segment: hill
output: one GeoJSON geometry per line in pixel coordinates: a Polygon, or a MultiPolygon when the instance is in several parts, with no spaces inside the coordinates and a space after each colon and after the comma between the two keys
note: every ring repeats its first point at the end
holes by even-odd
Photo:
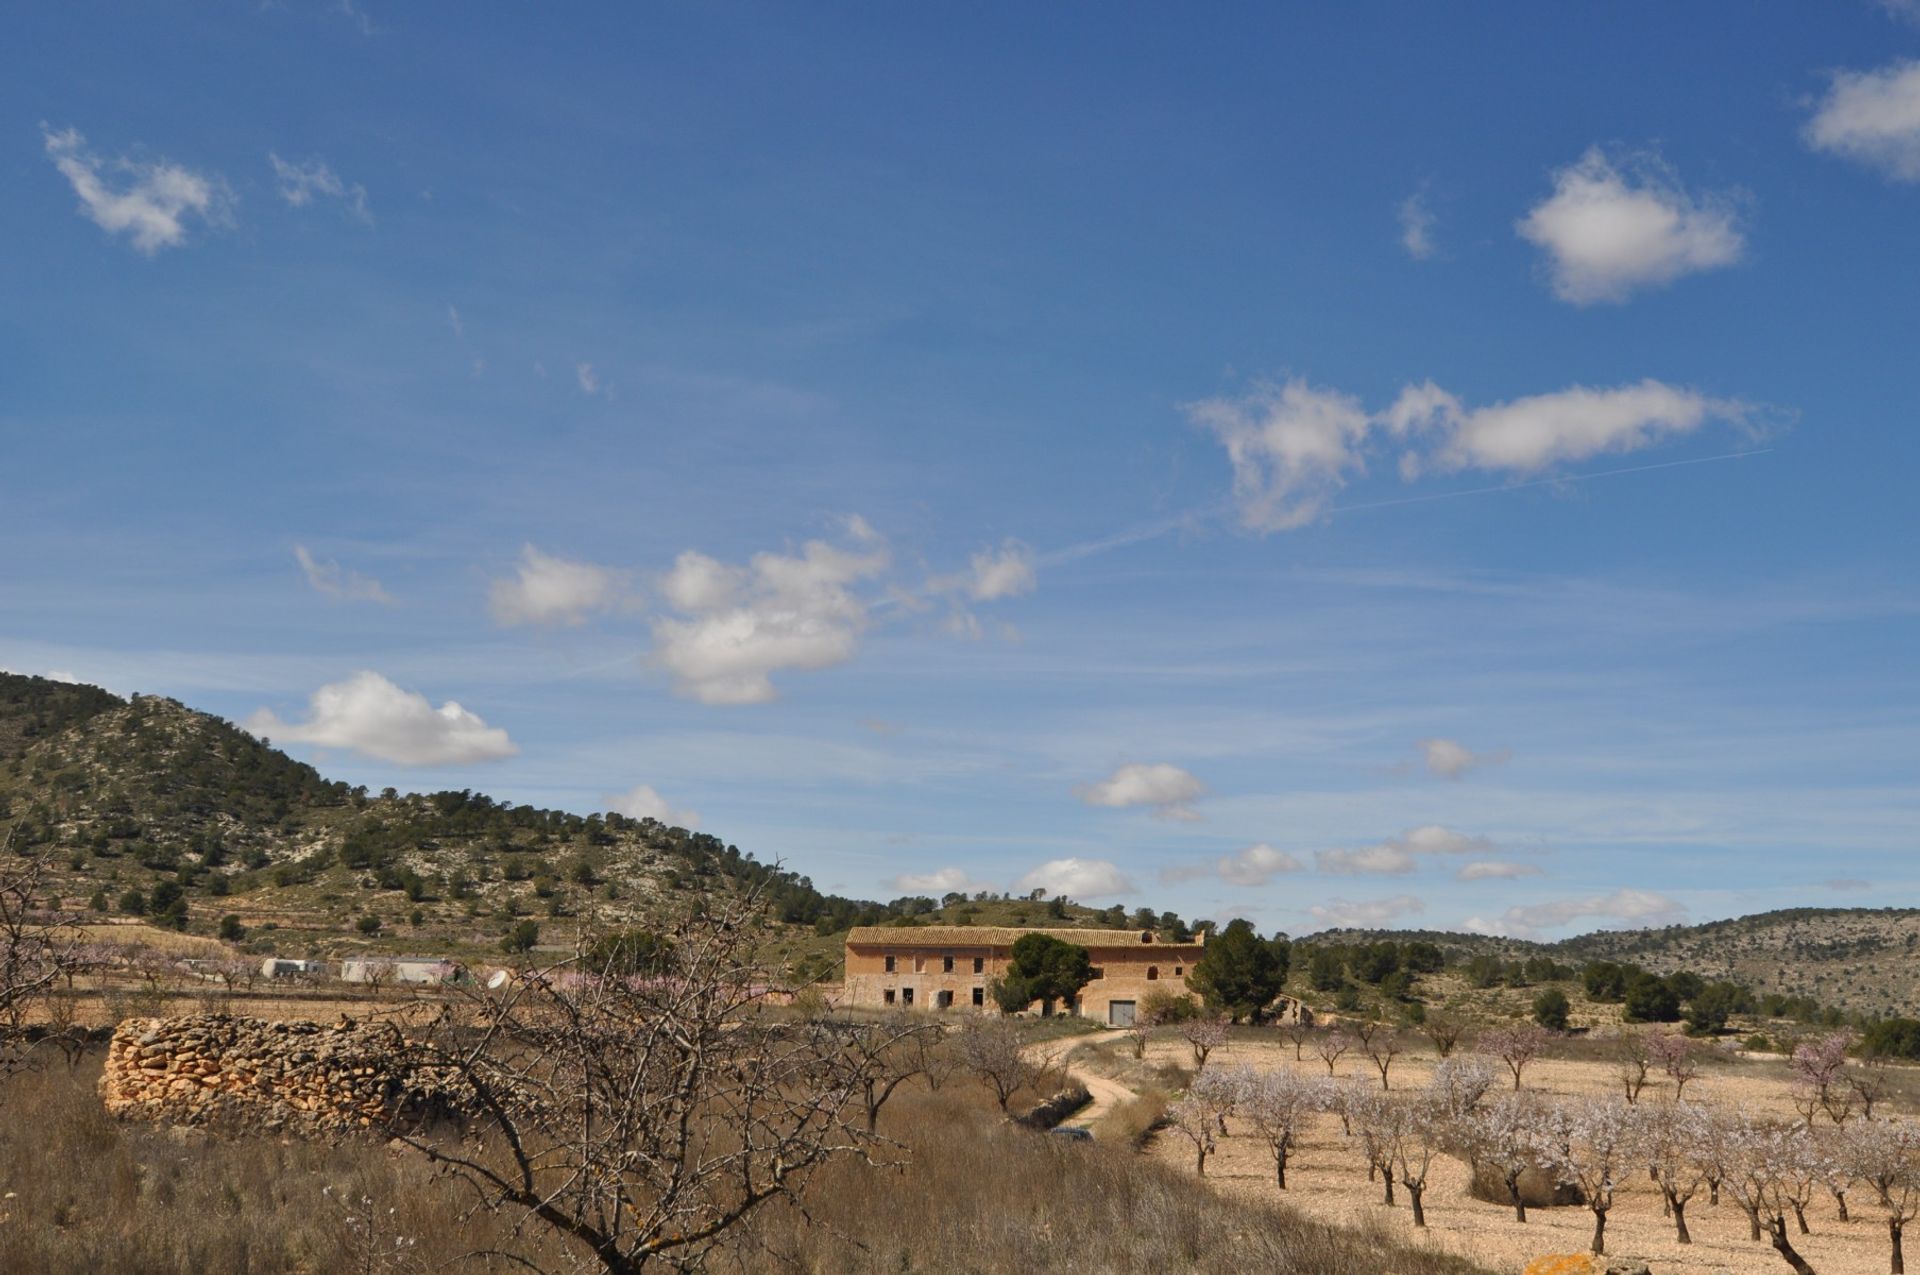
{"type": "Polygon", "coordinates": [[[800,977],[827,974],[840,958],[839,934],[856,924],[919,923],[1092,925],[1111,921],[1110,913],[1028,900],[906,897],[885,903],[823,895],[802,875],[767,864],[712,835],[611,813],[586,815],[505,804],[473,791],[377,794],[331,780],[224,720],[155,695],[123,699],[96,688],[0,673],[0,838],[11,835],[15,851],[46,858],[66,903],[103,921],[138,922],[211,935],[232,915],[254,949],[288,955],[337,955],[356,950],[423,951],[453,955],[494,950],[535,928],[540,948],[570,951],[579,933],[648,925],[715,894],[757,887],[790,929],[772,954],[800,977]]]}
{"type": "Polygon", "coordinates": [[[1356,930],[1324,931],[1301,941],[1309,943],[1358,944],[1387,940],[1432,942],[1446,953],[1449,965],[1460,965],[1480,955],[1514,962],[1540,957],[1577,967],[1595,961],[1631,962],[1659,975],[1688,972],[1712,982],[1723,979],[1747,986],[1757,993],[1806,998],[1851,1014],[1920,1016],[1920,982],[1912,974],[1920,949],[1920,909],[1851,909],[1795,908],[1691,925],[1638,930],[1603,930],[1548,943],[1463,933],[1356,930]]]}

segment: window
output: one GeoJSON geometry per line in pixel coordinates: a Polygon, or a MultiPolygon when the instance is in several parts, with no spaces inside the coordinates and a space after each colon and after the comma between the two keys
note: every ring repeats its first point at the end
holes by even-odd
{"type": "Polygon", "coordinates": [[[909,987],[902,990],[902,1004],[909,1006],[914,1003],[914,989],[909,987]]]}
{"type": "Polygon", "coordinates": [[[889,988],[884,990],[883,995],[883,1003],[890,1006],[896,1003],[896,993],[894,989],[889,988]]]}
{"type": "Polygon", "coordinates": [[[1173,969],[1173,975],[1176,977],[1183,977],[1183,967],[1179,966],[1175,966],[1173,969]]]}
{"type": "Polygon", "coordinates": [[[976,1007],[982,1007],[984,1004],[984,989],[979,987],[972,988],[972,1004],[976,1007]]]}
{"type": "Polygon", "coordinates": [[[1150,981],[1158,980],[1159,976],[1159,972],[1157,966],[1148,966],[1146,972],[1146,978],[1150,981]]]}
{"type": "Polygon", "coordinates": [[[925,968],[926,958],[922,955],[916,954],[913,961],[915,973],[921,973],[925,972],[925,968]]]}
{"type": "Polygon", "coordinates": [[[1152,930],[1142,931],[1140,942],[1144,943],[1152,943],[1154,938],[1152,930]]]}
{"type": "Polygon", "coordinates": [[[896,972],[896,958],[892,955],[887,955],[884,959],[884,971],[888,973],[892,973],[896,972]]]}
{"type": "Polygon", "coordinates": [[[943,956],[943,973],[952,973],[954,969],[954,959],[951,955],[943,956]]]}
{"type": "Polygon", "coordinates": [[[944,1010],[952,1008],[954,993],[950,990],[941,990],[936,997],[936,1005],[938,1009],[944,1010]]]}
{"type": "Polygon", "coordinates": [[[1104,976],[1104,971],[1103,967],[1090,967],[1090,976],[1091,980],[1101,980],[1104,976]]]}
{"type": "Polygon", "coordinates": [[[984,969],[984,958],[978,957],[974,957],[972,963],[973,973],[978,974],[983,973],[984,969]]]}

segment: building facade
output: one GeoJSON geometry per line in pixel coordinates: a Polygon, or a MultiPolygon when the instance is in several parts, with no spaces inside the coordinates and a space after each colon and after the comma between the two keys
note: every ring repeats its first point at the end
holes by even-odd
{"type": "Polygon", "coordinates": [[[843,1004],[865,1008],[902,1008],[932,1011],[997,1012],[987,985],[1006,974],[1015,940],[1037,932],[1087,948],[1095,975],[1067,1011],[1114,1026],[1131,1026],[1141,998],[1154,991],[1186,995],[1186,976],[1205,953],[1205,942],[1163,943],[1152,931],[949,926],[855,927],[846,940],[843,1004]]]}

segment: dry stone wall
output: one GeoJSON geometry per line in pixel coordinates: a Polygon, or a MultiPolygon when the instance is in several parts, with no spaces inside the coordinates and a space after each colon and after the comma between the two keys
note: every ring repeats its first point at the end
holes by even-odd
{"type": "Polygon", "coordinates": [[[423,1046],[406,1040],[392,1024],[281,1022],[215,1015],[127,1019],[114,1031],[100,1085],[107,1111],[118,1117],[324,1137],[360,1132],[389,1133],[413,1129],[437,1118],[456,1117],[467,1108],[457,1077],[423,1046]]]}

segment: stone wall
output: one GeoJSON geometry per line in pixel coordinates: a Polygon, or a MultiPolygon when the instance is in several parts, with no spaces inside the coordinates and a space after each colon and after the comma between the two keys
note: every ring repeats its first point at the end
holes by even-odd
{"type": "Polygon", "coordinates": [[[433,1119],[457,1117],[466,1106],[456,1077],[422,1046],[406,1040],[392,1024],[281,1022],[215,1015],[136,1019],[123,1021],[113,1034],[100,1086],[107,1111],[117,1117],[323,1137],[359,1132],[390,1133],[414,1129],[433,1119]]]}

